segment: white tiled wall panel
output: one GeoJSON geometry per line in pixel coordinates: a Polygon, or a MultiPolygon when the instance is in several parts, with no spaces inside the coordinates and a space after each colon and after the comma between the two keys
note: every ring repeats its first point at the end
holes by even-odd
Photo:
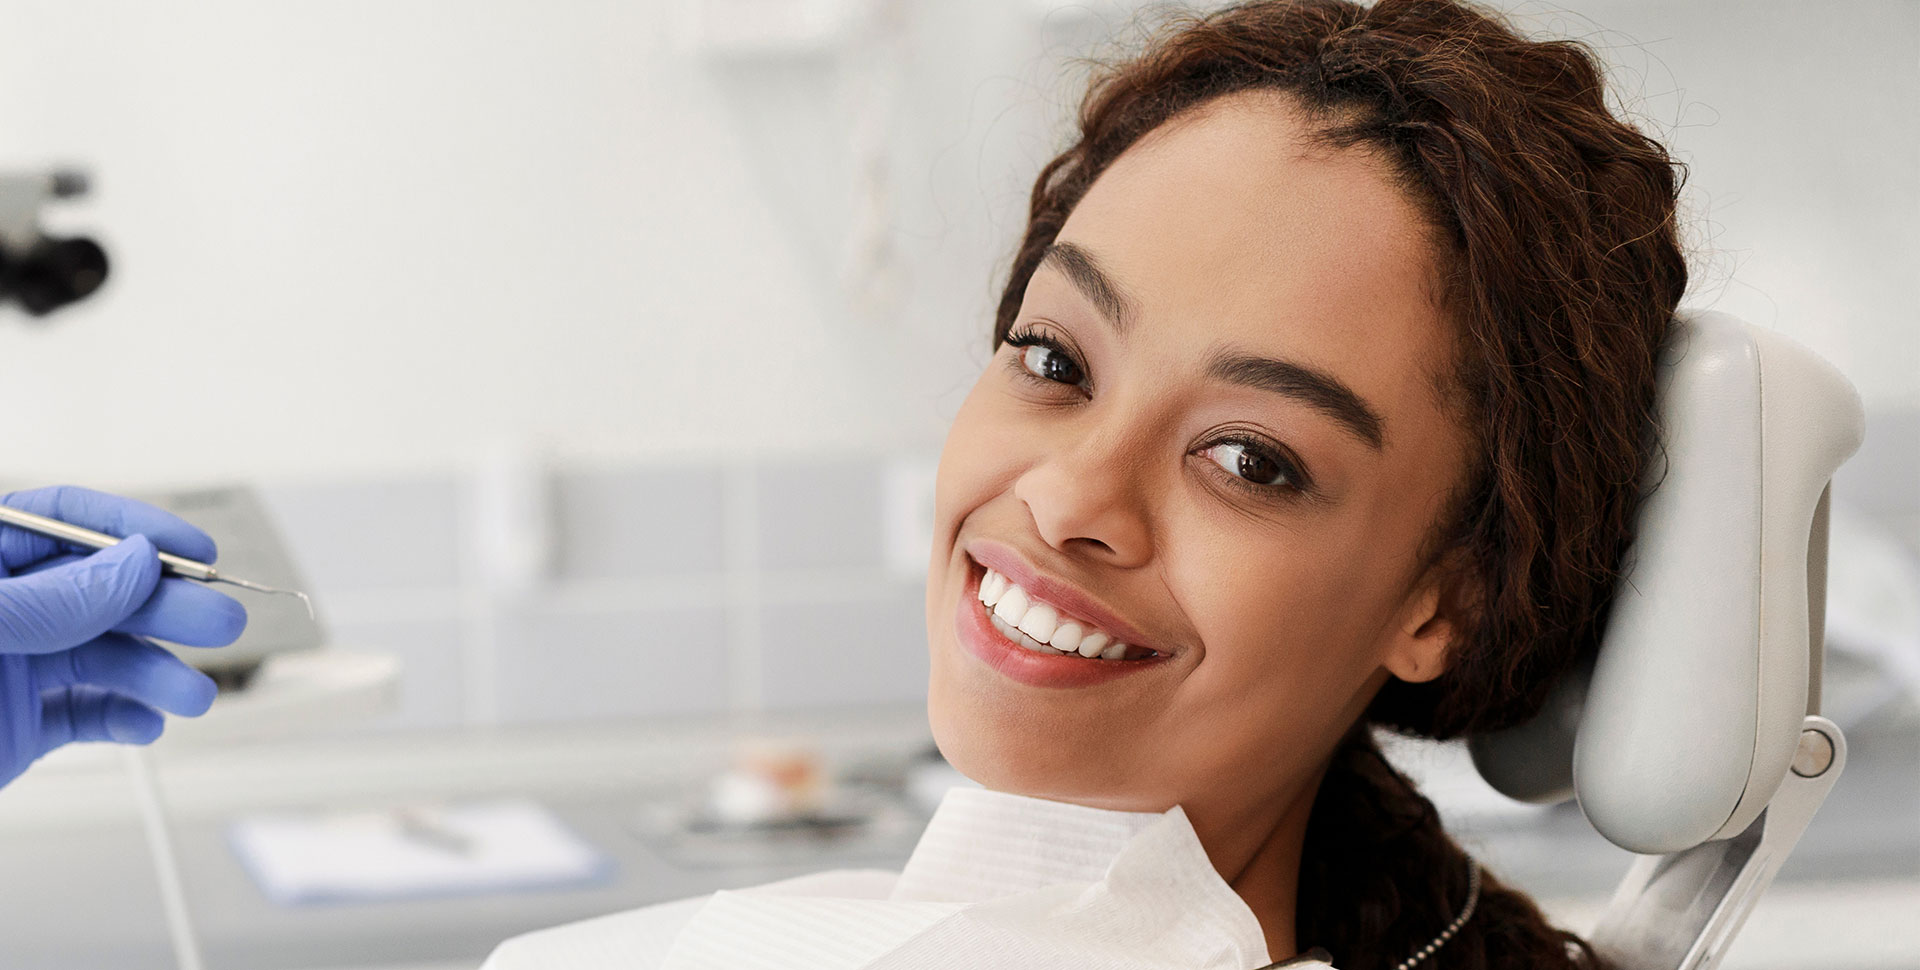
{"type": "Polygon", "coordinates": [[[504,611],[498,627],[496,706],[501,721],[512,722],[634,717],[718,710],[726,701],[725,613],[712,607],[586,611],[541,603],[504,611]]]}
{"type": "Polygon", "coordinates": [[[799,708],[832,705],[858,706],[907,703],[925,697],[928,664],[923,584],[897,581],[850,592],[846,599],[768,604],[762,608],[764,699],[768,708],[799,708]]]}
{"type": "Polygon", "coordinates": [[[269,488],[264,494],[313,590],[333,644],[394,654],[404,662],[398,709],[366,728],[381,730],[668,715],[763,707],[782,709],[910,703],[924,696],[927,672],[922,583],[884,568],[881,487],[885,457],[853,456],[719,463],[695,461],[554,468],[548,474],[550,566],[527,588],[487,587],[487,572],[464,564],[479,529],[469,484],[454,477],[367,480],[269,488]]]}

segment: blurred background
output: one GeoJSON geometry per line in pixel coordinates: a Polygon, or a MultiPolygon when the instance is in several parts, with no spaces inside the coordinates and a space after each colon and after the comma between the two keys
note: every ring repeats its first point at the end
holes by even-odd
{"type": "MultiPolygon", "coordinates": [[[[991,315],[1037,171],[1061,144],[1088,65],[1171,7],[1041,0],[687,0],[680,2],[0,2],[0,177],[84,171],[88,191],[43,206],[46,234],[97,240],[112,266],[100,292],[41,317],[0,307],[0,481],[12,488],[64,482],[247,511],[238,542],[259,541],[315,595],[321,622],[260,628],[215,713],[171,728],[155,754],[208,967],[223,968],[470,968],[507,935],[632,906],[834,866],[899,864],[948,775],[927,751],[923,600],[933,470],[945,426],[988,356],[991,315]],[[491,831],[534,831],[525,858],[404,861],[342,873],[314,865],[344,828],[365,837],[485,843],[491,831]]],[[[1585,39],[1607,59],[1620,106],[1686,161],[1693,307],[1720,309],[1795,336],[1839,365],[1866,400],[1869,437],[1836,481],[1828,713],[1850,732],[1852,762],[1728,966],[1920,967],[1920,470],[1920,0],[1591,2],[1497,4],[1533,33],[1585,39]]],[[[62,750],[0,795],[0,967],[160,968],[175,965],[126,775],[110,751],[62,750]]],[[[1629,864],[1568,806],[1550,810],[1506,804],[1478,783],[1450,745],[1398,748],[1474,847],[1578,929],[1629,864]]]]}

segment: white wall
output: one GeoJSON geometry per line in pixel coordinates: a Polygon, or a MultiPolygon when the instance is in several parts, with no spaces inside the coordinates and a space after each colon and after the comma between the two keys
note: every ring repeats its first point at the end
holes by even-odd
{"type": "MultiPolygon", "coordinates": [[[[72,159],[94,171],[96,195],[61,212],[59,222],[96,231],[115,261],[103,294],[42,324],[0,314],[0,476],[122,485],[372,475],[459,465],[499,441],[544,441],[563,457],[612,457],[933,445],[983,357],[995,279],[1018,231],[1026,184],[1051,149],[1067,86],[1059,63],[1121,17],[1023,0],[911,2],[892,120],[890,238],[900,253],[901,300],[876,312],[851,299],[836,275],[857,203],[851,141],[875,54],[846,35],[838,47],[747,61],[688,48],[686,5],[630,3],[0,0],[0,168],[72,159]]],[[[1920,403],[1920,322],[1910,289],[1920,263],[1920,3],[1582,3],[1580,18],[1529,3],[1527,17],[1598,42],[1628,70],[1620,78],[1694,166],[1693,192],[1704,251],[1697,299],[1790,331],[1837,360],[1876,406],[1920,403]]]]}
{"type": "Polygon", "coordinates": [[[1535,3],[1512,5],[1532,26],[1589,41],[1612,62],[1614,88],[1644,125],[1691,165],[1685,216],[1694,258],[1689,305],[1711,306],[1786,332],[1826,355],[1853,379],[1873,412],[1920,405],[1920,302],[1913,287],[1920,278],[1920,3],[1915,0],[1740,0],[1736,2],[1626,2],[1594,0],[1570,5],[1578,14],[1535,3]]]}
{"type": "MultiPolygon", "coordinates": [[[[919,328],[902,319],[851,319],[832,275],[841,228],[818,219],[851,206],[842,69],[831,57],[769,65],[719,63],[676,45],[678,17],[659,3],[496,3],[12,2],[0,6],[8,53],[0,62],[0,165],[75,159],[95,172],[96,195],[60,214],[63,223],[95,229],[114,259],[113,279],[98,297],[35,326],[13,312],[0,317],[0,399],[6,405],[5,476],[133,482],[348,474],[454,463],[500,439],[545,439],[564,455],[789,450],[937,439],[945,424],[937,393],[965,378],[964,336],[979,344],[990,252],[950,261],[979,305],[943,305],[919,328]],[[916,352],[921,333],[943,331],[939,358],[916,352]]],[[[924,253],[951,227],[906,224],[924,253]]],[[[925,190],[920,172],[900,179],[907,193],[925,190]]],[[[918,145],[921,160],[950,146],[918,145]]]]}

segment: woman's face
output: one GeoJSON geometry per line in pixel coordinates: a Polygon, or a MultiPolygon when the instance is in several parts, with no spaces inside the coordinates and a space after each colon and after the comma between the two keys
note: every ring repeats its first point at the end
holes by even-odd
{"type": "Polygon", "coordinates": [[[941,750],[960,771],[994,789],[1117,809],[1158,812],[1181,803],[1196,823],[1246,824],[1313,782],[1325,757],[1389,675],[1422,681],[1440,673],[1450,629],[1436,570],[1422,570],[1416,554],[1464,469],[1465,439],[1436,388],[1451,359],[1452,334],[1435,303],[1428,228],[1373,156],[1313,146],[1287,99],[1249,93],[1220,100],[1149,134],[1103,173],[1068,219],[1029,285],[1012,331],[958,412],[939,464],[935,547],[928,582],[931,723],[941,750]],[[1000,595],[995,607],[1039,637],[1068,620],[1135,646],[1124,659],[1089,658],[1005,636],[978,598],[986,566],[1024,590],[1000,595]],[[1053,605],[1053,621],[1016,610],[1022,600],[1053,605]]]}

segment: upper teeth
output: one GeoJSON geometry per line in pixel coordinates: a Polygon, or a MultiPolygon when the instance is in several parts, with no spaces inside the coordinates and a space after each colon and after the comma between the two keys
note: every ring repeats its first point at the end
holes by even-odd
{"type": "Polygon", "coordinates": [[[1001,631],[1015,630],[1026,636],[1013,638],[1032,650],[1044,645],[1062,653],[1077,653],[1083,657],[1121,660],[1128,652],[1128,645],[1080,620],[1065,616],[1054,606],[1034,599],[1029,593],[992,569],[986,569],[979,586],[979,600],[992,611],[992,617],[1007,627],[1001,631]]]}

